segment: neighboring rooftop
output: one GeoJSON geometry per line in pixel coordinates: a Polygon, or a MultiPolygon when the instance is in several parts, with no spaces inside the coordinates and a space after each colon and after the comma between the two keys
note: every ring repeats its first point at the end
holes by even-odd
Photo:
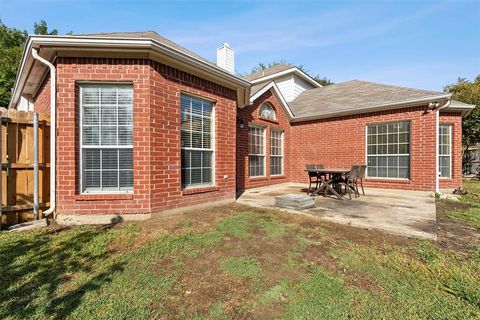
{"type": "Polygon", "coordinates": [[[366,112],[373,109],[384,107],[393,108],[398,105],[408,103],[417,100],[423,100],[447,98],[451,95],[447,93],[414,89],[355,80],[345,82],[331,85],[319,88],[312,89],[302,92],[296,99],[289,103],[289,105],[296,118],[321,116],[325,117],[341,113],[348,114],[366,112]]]}
{"type": "Polygon", "coordinates": [[[288,64],[277,64],[263,70],[257,71],[259,72],[254,72],[249,74],[242,78],[248,81],[253,81],[260,78],[272,75],[276,73],[284,71],[295,67],[294,65],[288,64]]]}

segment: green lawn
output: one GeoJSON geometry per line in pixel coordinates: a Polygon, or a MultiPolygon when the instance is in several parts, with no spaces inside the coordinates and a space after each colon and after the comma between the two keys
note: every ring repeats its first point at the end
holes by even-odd
{"type": "Polygon", "coordinates": [[[460,198],[460,202],[461,206],[457,206],[453,203],[453,209],[448,211],[448,217],[463,223],[467,225],[480,230],[480,182],[476,180],[464,180],[464,186],[469,192],[465,195],[460,198]]]}
{"type": "MultiPolygon", "coordinates": [[[[86,227],[64,228],[58,226],[26,233],[0,233],[0,319],[55,318],[86,319],[97,318],[122,319],[168,318],[195,319],[263,319],[267,318],[304,319],[480,319],[480,245],[472,243],[460,251],[428,241],[418,241],[367,230],[321,222],[311,218],[233,205],[158,219],[136,224],[124,224],[112,227],[86,227]]],[[[471,192],[461,203],[479,209],[480,183],[466,183],[471,192]]],[[[458,218],[460,222],[470,223],[470,219],[458,218]]]]}

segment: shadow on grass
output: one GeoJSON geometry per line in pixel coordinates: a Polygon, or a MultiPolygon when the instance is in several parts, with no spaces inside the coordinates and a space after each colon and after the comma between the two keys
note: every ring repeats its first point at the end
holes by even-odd
{"type": "Polygon", "coordinates": [[[98,289],[103,285],[110,282],[114,273],[122,271],[124,267],[122,263],[109,262],[113,252],[107,250],[107,241],[105,229],[88,227],[69,230],[56,230],[48,232],[35,232],[23,234],[0,234],[0,319],[9,318],[41,318],[45,317],[64,318],[71,314],[79,305],[86,294],[98,289]],[[74,276],[80,274],[82,278],[76,282],[70,283],[74,276]]]}

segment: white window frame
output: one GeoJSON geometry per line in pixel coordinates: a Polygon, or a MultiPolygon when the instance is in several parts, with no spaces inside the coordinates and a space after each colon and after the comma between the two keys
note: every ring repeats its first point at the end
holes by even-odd
{"type": "MultiPolygon", "coordinates": [[[[83,183],[84,185],[84,170],[83,149],[132,149],[132,153],[134,148],[133,137],[132,138],[132,145],[119,145],[115,146],[111,145],[83,145],[84,138],[83,133],[83,89],[86,87],[93,87],[97,86],[101,87],[110,86],[114,87],[119,86],[129,86],[132,91],[132,114],[134,107],[134,101],[133,84],[122,82],[118,83],[104,82],[82,82],[78,84],[79,90],[79,132],[80,136],[79,143],[79,167],[80,171],[79,178],[79,182],[80,194],[86,194],[90,195],[99,194],[132,194],[134,191],[134,187],[116,190],[106,190],[96,189],[88,191],[89,190],[84,190],[83,183]]],[[[102,159],[100,156],[100,172],[102,169],[102,159]]],[[[134,127],[134,115],[132,115],[132,127],[134,127]]],[[[134,163],[132,158],[132,170],[134,170],[134,163]]],[[[118,118],[118,111],[117,113],[117,120],[118,118]]],[[[118,131],[118,124],[117,126],[117,133],[118,131]]],[[[99,99],[101,99],[100,95],[99,99]]]]}
{"type": "Polygon", "coordinates": [[[447,155],[440,154],[440,130],[437,138],[439,147],[438,148],[438,155],[437,153],[438,161],[438,173],[439,179],[451,179],[452,175],[452,125],[450,124],[440,124],[439,127],[448,127],[449,141],[449,154],[447,155]],[[440,163],[440,159],[441,155],[443,157],[449,157],[449,175],[447,176],[441,176],[440,163]]]}
{"type": "MultiPolygon", "coordinates": [[[[199,188],[208,187],[212,187],[216,186],[216,175],[215,177],[216,169],[216,160],[215,162],[216,154],[216,128],[215,123],[216,115],[215,117],[216,106],[216,102],[187,92],[180,92],[180,100],[181,102],[181,96],[186,96],[197,99],[203,100],[207,102],[211,103],[211,115],[210,119],[211,133],[211,143],[210,141],[211,149],[201,148],[183,147],[180,145],[180,150],[201,151],[210,151],[212,164],[211,165],[211,176],[212,174],[211,182],[209,183],[190,185],[183,187],[183,183],[181,180],[182,189],[185,190],[199,188]]],[[[181,105],[180,101],[180,118],[181,120],[181,105]]],[[[181,138],[182,131],[180,127],[180,140],[181,138]]],[[[180,180],[181,178],[181,171],[180,173],[180,180]]]]}
{"type": "Polygon", "coordinates": [[[272,176],[283,176],[284,174],[284,131],[279,129],[270,129],[270,174],[272,176]],[[272,152],[272,134],[273,132],[280,133],[280,144],[281,154],[279,155],[273,155],[272,152]],[[273,158],[281,158],[281,172],[278,174],[272,174],[271,171],[271,165],[272,161],[271,160],[273,158]]]}
{"type": "Polygon", "coordinates": [[[259,115],[261,119],[264,119],[270,121],[276,121],[277,119],[275,110],[271,104],[267,102],[264,102],[260,107],[260,111],[259,109],[260,114],[259,115]],[[266,106],[267,107],[271,109],[271,111],[269,115],[273,115],[273,119],[267,118],[269,117],[265,117],[261,114],[263,114],[263,110],[266,106]]]}
{"type": "MultiPolygon", "coordinates": [[[[409,178],[391,177],[387,177],[369,176],[368,171],[368,166],[367,165],[366,177],[372,179],[387,180],[410,181],[411,177],[411,154],[412,144],[411,146],[412,138],[411,134],[412,132],[412,125],[411,121],[407,120],[401,120],[397,121],[388,122],[380,123],[370,123],[365,126],[365,160],[368,165],[368,156],[409,156],[408,168],[409,172],[409,178]],[[394,154],[368,154],[368,126],[376,126],[383,125],[394,124],[397,123],[409,123],[409,154],[398,154],[400,153],[394,154]]],[[[387,134],[387,140],[388,138],[388,132],[387,134]]],[[[388,146],[388,139],[387,144],[388,146]]]]}
{"type": "Polygon", "coordinates": [[[248,145],[249,152],[248,155],[248,174],[249,178],[259,178],[266,177],[266,129],[264,126],[250,125],[248,126],[249,130],[248,134],[250,137],[250,129],[253,128],[262,130],[263,148],[263,153],[261,154],[251,154],[250,151],[250,146],[248,145]],[[263,157],[263,175],[256,175],[252,176],[250,170],[250,156],[263,157]]]}

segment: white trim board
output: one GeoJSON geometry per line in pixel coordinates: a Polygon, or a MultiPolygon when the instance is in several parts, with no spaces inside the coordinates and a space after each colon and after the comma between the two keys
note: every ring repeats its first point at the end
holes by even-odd
{"type": "Polygon", "coordinates": [[[271,81],[253,95],[250,98],[250,105],[254,103],[254,101],[264,94],[266,92],[271,89],[273,89],[273,92],[279,101],[281,105],[286,112],[289,119],[293,120],[295,116],[283,96],[275,81],[271,81]]]}

